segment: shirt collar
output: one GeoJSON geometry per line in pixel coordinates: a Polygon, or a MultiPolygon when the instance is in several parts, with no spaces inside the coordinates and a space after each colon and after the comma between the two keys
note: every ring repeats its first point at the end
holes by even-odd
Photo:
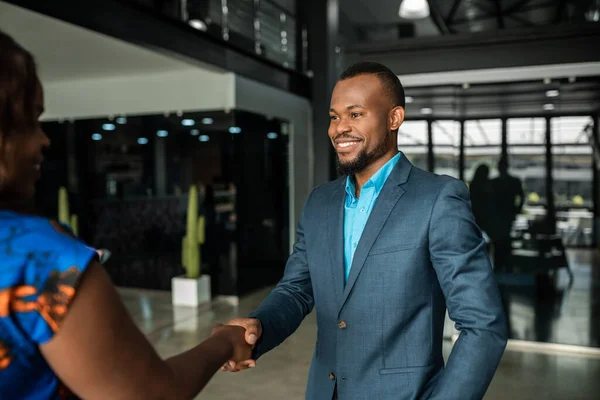
{"type": "MultiPolygon", "coordinates": [[[[378,195],[383,187],[387,179],[396,165],[401,156],[401,153],[398,153],[385,164],[376,172],[371,177],[365,184],[363,187],[366,188],[373,186],[375,189],[375,195],[378,195]]],[[[355,199],[356,188],[354,182],[354,176],[347,176],[345,189],[347,194],[350,195],[353,200],[355,199]]]]}

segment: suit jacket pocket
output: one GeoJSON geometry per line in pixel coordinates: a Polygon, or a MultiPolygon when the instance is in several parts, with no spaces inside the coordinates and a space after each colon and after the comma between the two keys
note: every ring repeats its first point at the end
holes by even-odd
{"type": "Polygon", "coordinates": [[[369,254],[370,256],[375,255],[391,253],[396,252],[413,249],[421,246],[424,244],[420,243],[410,243],[396,244],[389,246],[376,247],[372,248],[369,254]]]}
{"type": "Polygon", "coordinates": [[[380,371],[379,371],[381,375],[400,374],[413,373],[418,372],[422,372],[425,370],[433,368],[434,364],[430,364],[432,365],[418,367],[418,366],[409,367],[393,368],[388,368],[380,369],[380,371]]]}

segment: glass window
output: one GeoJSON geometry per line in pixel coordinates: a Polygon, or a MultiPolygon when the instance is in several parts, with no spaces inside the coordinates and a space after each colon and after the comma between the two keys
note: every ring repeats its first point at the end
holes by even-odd
{"type": "Polygon", "coordinates": [[[460,133],[460,122],[449,120],[432,121],[432,136],[434,159],[434,169],[435,173],[448,175],[459,179],[459,171],[460,133]]]}
{"type": "Polygon", "coordinates": [[[476,169],[483,164],[487,165],[490,170],[489,178],[493,178],[498,175],[497,168],[498,161],[501,154],[502,132],[502,123],[500,119],[493,119],[489,120],[466,120],[464,129],[465,133],[465,172],[464,177],[467,182],[471,182],[476,169]]]}
{"type": "Polygon", "coordinates": [[[521,180],[525,196],[525,203],[524,208],[525,212],[533,213],[541,206],[546,204],[546,159],[545,155],[546,122],[545,118],[514,118],[507,121],[507,146],[509,161],[509,173],[521,180]]]}
{"type": "Polygon", "coordinates": [[[561,234],[566,245],[573,246],[592,246],[593,214],[593,160],[592,148],[589,143],[589,136],[593,131],[593,119],[589,117],[561,117],[551,119],[551,130],[553,162],[552,174],[553,178],[553,188],[557,217],[557,231],[561,234]]]}
{"type": "Polygon", "coordinates": [[[399,150],[403,152],[412,164],[417,167],[422,169],[427,170],[428,138],[428,129],[426,121],[404,121],[398,132],[398,144],[399,150]]]}

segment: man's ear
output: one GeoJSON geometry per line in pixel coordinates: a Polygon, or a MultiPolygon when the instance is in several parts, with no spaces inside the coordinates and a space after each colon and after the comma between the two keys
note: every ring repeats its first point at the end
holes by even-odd
{"type": "Polygon", "coordinates": [[[403,107],[399,106],[392,109],[389,116],[390,131],[397,131],[403,122],[404,121],[405,111],[403,107]]]}

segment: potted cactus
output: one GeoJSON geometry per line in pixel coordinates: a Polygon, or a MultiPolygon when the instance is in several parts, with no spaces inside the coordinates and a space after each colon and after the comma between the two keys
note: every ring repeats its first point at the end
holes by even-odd
{"type": "Polygon", "coordinates": [[[189,190],[188,199],[186,234],[182,240],[182,265],[186,271],[185,275],[179,276],[172,278],[172,303],[176,306],[190,306],[195,307],[211,300],[211,292],[210,275],[201,275],[201,256],[200,247],[204,242],[204,237],[205,233],[203,216],[198,217],[198,191],[196,186],[192,185],[189,190]]]}
{"type": "Polygon", "coordinates": [[[59,203],[58,206],[58,222],[71,230],[74,236],[78,236],[78,216],[75,214],[70,215],[70,209],[68,197],[68,193],[66,188],[61,186],[59,189],[58,196],[59,203]]]}

